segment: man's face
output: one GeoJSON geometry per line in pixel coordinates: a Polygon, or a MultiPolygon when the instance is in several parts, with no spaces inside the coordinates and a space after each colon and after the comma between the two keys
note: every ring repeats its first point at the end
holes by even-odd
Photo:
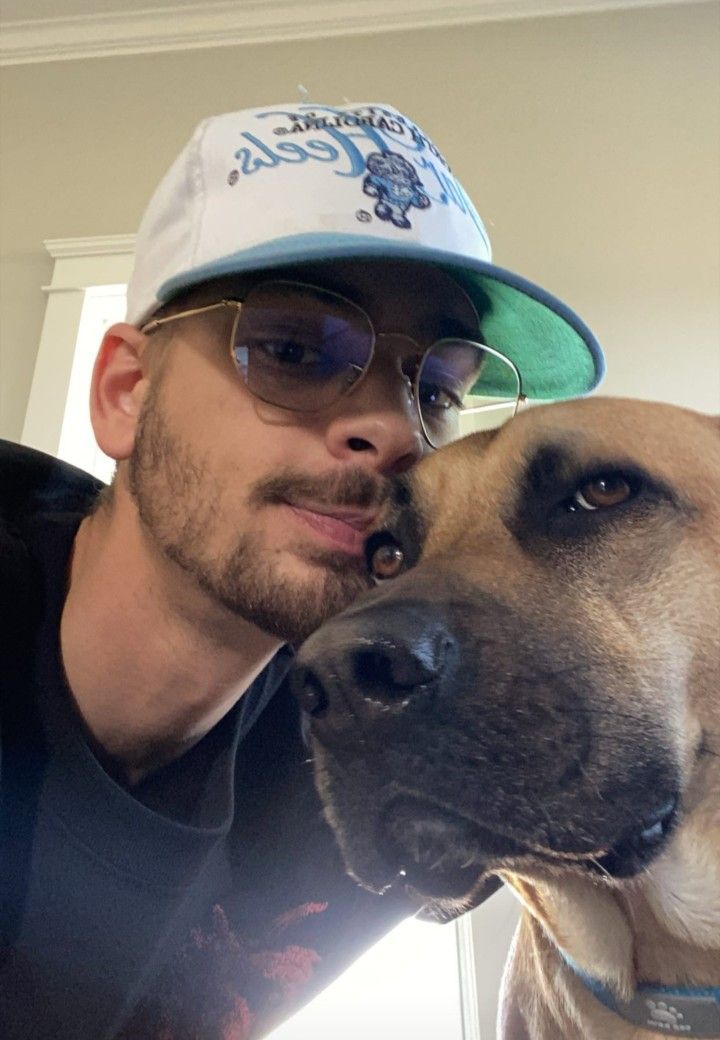
{"type": "MultiPolygon", "coordinates": [[[[406,339],[381,340],[366,376],[351,393],[320,413],[307,414],[267,405],[251,395],[230,359],[228,345],[232,315],[221,310],[194,318],[183,318],[166,327],[172,335],[145,398],[129,468],[129,481],[145,531],[161,554],[179,565],[213,601],[284,641],[300,642],[330,616],[347,606],[368,584],[362,553],[363,538],[382,504],[389,478],[413,465],[426,451],[405,371],[419,349],[406,339]]],[[[477,337],[477,321],[469,301],[450,278],[439,270],[407,264],[342,262],[269,274],[267,278],[289,277],[341,293],[366,310],[378,332],[399,332],[416,340],[421,350],[448,333],[477,337]]],[[[224,286],[218,297],[234,295],[224,286]]]]}

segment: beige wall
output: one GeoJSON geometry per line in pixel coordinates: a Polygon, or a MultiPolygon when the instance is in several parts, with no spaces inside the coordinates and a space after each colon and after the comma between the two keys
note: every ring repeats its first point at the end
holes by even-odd
{"type": "Polygon", "coordinates": [[[10,67],[1,73],[0,374],[0,435],[19,436],[27,403],[50,268],[42,239],[135,231],[145,199],[198,120],[211,112],[297,97],[297,82],[307,84],[317,100],[388,100],[411,113],[445,150],[489,226],[497,261],[536,279],[575,306],[602,339],[610,362],[605,392],[663,398],[714,410],[720,395],[719,321],[720,9],[717,3],[683,3],[676,6],[339,39],[10,67]]]}

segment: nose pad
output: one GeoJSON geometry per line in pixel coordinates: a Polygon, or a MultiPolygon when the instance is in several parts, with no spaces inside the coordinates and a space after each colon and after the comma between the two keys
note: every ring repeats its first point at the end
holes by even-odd
{"type": "Polygon", "coordinates": [[[355,685],[363,694],[388,703],[407,700],[416,690],[435,681],[443,672],[448,650],[448,638],[444,633],[424,631],[414,639],[406,640],[395,637],[382,637],[369,646],[364,645],[351,652],[350,665],[355,685]]]}
{"type": "Polygon", "coordinates": [[[430,616],[426,609],[397,607],[391,612],[386,609],[354,612],[352,618],[331,622],[312,636],[301,650],[293,677],[293,689],[302,708],[315,719],[330,717],[337,721],[344,715],[354,719],[382,717],[401,712],[413,704],[445,678],[454,665],[457,654],[456,640],[441,619],[430,616]]]}

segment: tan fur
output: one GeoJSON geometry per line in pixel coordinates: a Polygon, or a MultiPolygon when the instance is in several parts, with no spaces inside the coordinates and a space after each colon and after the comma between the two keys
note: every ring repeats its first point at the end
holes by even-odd
{"type": "Polygon", "coordinates": [[[419,869],[412,887],[427,915],[448,919],[480,902],[494,873],[513,889],[524,908],[504,980],[500,1032],[502,1040],[648,1040],[651,1035],[606,1010],[567,967],[559,949],[621,998],[630,998],[639,981],[685,986],[720,986],[720,438],[717,420],[669,405],[598,398],[528,410],[498,431],[467,437],[421,462],[408,479],[409,490],[386,519],[385,533],[415,553],[406,572],[383,584],[312,636],[299,657],[325,685],[329,706],[313,723],[317,780],[350,873],[380,891],[391,867],[419,869]],[[371,645],[411,656],[419,645],[435,669],[430,680],[395,680],[390,662],[374,685],[351,665],[371,645]],[[590,476],[617,471],[635,474],[641,491],[624,508],[578,511],[575,493],[590,476]],[[642,835],[664,805],[680,805],[676,826],[654,851],[642,835]],[[611,876],[603,866],[618,850],[640,849],[637,859],[611,876]],[[407,820],[393,808],[398,795],[414,800],[416,818],[407,820]],[[456,874],[443,875],[442,862],[456,850],[463,855],[456,874]],[[438,850],[427,863],[415,840],[418,833],[438,850]],[[396,853],[387,852],[385,813],[391,813],[396,853]]]}
{"type": "MultiPolygon", "coordinates": [[[[694,509],[682,546],[673,549],[663,581],[643,590],[626,584],[618,571],[618,617],[596,614],[606,633],[615,624],[617,645],[645,642],[648,654],[661,661],[675,695],[672,702],[653,697],[652,675],[647,677],[650,705],[667,716],[684,769],[684,821],[669,845],[641,876],[626,882],[610,882],[557,870],[551,875],[541,867],[522,876],[509,870],[502,875],[525,907],[504,980],[500,1032],[504,1040],[645,1040],[654,1034],[635,1028],[608,1012],[578,982],[557,954],[560,945],[577,963],[612,988],[619,997],[629,997],[638,979],[681,985],[720,985],[720,621],[718,592],[720,569],[720,443],[716,421],[684,410],[629,401],[595,400],[531,411],[493,437],[465,439],[422,465],[416,477],[431,528],[422,560],[474,553],[483,567],[482,545],[493,542],[493,562],[483,576],[484,586],[507,585],[508,569],[529,567],[497,520],[498,508],[514,494],[515,472],[534,444],[550,432],[587,440],[589,455],[632,460],[658,474],[694,509]],[[699,759],[695,754],[703,731],[713,753],[699,759]]],[[[530,566],[523,594],[537,595],[541,587],[530,566]]],[[[612,571],[613,541],[605,549],[607,568],[612,571]]],[[[655,551],[666,551],[660,539],[655,551]]]]}

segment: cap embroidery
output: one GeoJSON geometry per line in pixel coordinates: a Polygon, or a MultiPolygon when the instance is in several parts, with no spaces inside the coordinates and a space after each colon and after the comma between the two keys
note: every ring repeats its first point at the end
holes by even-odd
{"type": "Polygon", "coordinates": [[[392,222],[396,227],[408,229],[412,226],[406,215],[409,208],[427,209],[431,204],[430,199],[425,192],[412,164],[399,154],[390,151],[382,153],[376,152],[369,154],[366,162],[368,173],[363,182],[363,190],[366,195],[379,199],[374,209],[375,213],[380,219],[392,222]]]}
{"type": "Polygon", "coordinates": [[[234,165],[225,175],[231,188],[244,178],[290,165],[321,162],[340,178],[367,178],[368,162],[372,156],[390,156],[401,162],[390,171],[391,181],[386,170],[382,175],[384,183],[372,197],[380,199],[375,211],[379,218],[403,229],[412,227],[406,215],[410,206],[424,210],[433,202],[458,209],[486,239],[485,230],[472,204],[453,176],[447,162],[436,147],[414,124],[399,114],[370,106],[349,112],[301,105],[297,111],[268,110],[255,113],[258,120],[283,120],[270,128],[275,141],[266,140],[246,130],[241,132],[242,146],[233,150],[234,165]],[[406,204],[397,194],[406,190],[400,183],[408,178],[413,180],[413,200],[406,204]],[[416,167],[426,171],[427,181],[421,183],[416,167]],[[369,145],[372,150],[367,157],[364,153],[369,145]],[[394,149],[403,149],[407,156],[394,149]]]}

